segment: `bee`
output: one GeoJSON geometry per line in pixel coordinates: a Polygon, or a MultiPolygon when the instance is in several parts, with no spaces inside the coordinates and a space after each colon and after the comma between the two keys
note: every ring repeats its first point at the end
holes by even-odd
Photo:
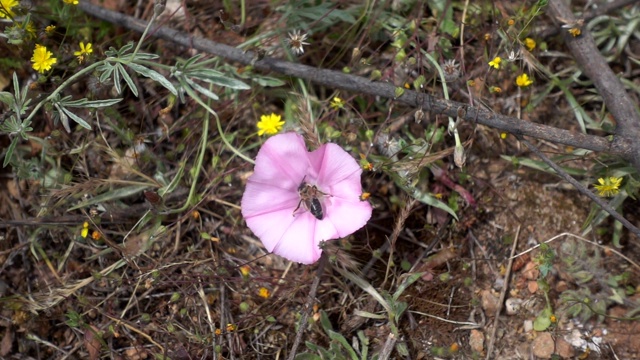
{"type": "Polygon", "coordinates": [[[303,203],[305,208],[311,212],[311,214],[319,220],[323,220],[324,216],[322,205],[319,198],[327,194],[324,193],[317,188],[317,186],[310,184],[303,180],[298,188],[298,192],[300,197],[300,201],[297,206],[293,212],[295,216],[295,213],[300,207],[303,203]]]}

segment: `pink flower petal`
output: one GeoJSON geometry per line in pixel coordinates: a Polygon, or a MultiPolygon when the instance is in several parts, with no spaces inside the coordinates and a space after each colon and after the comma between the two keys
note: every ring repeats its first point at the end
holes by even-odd
{"type": "Polygon", "coordinates": [[[361,170],[355,159],[336,144],[325,144],[313,152],[308,152],[302,137],[294,132],[274,136],[267,140],[258,153],[254,173],[248,180],[241,204],[242,212],[248,227],[259,237],[267,250],[291,260],[305,264],[311,264],[318,260],[322,251],[319,247],[321,242],[347,236],[365,225],[371,216],[372,208],[368,202],[359,201],[362,190],[360,182],[361,170]],[[317,198],[323,209],[323,216],[319,220],[306,208],[298,189],[303,181],[315,187],[321,192],[317,198]]]}

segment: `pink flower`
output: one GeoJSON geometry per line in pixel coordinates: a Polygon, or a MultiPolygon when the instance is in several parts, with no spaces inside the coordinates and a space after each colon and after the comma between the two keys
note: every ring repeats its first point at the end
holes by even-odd
{"type": "Polygon", "coordinates": [[[354,158],[336,144],[326,144],[314,151],[308,152],[302,137],[295,133],[286,133],[272,136],[264,143],[257,156],[253,175],[249,177],[241,203],[242,213],[248,226],[263,243],[267,250],[293,261],[309,265],[319,259],[322,251],[319,247],[320,242],[347,236],[364,226],[371,216],[372,208],[368,202],[359,200],[362,190],[360,179],[362,170],[354,158]]]}

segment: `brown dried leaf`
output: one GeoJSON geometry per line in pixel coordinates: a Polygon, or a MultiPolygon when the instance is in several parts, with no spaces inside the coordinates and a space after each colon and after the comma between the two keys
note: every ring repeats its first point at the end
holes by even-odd
{"type": "Polygon", "coordinates": [[[6,327],[5,333],[0,344],[0,356],[4,357],[6,356],[11,352],[13,340],[13,332],[12,332],[10,327],[6,327]]]}
{"type": "Polygon", "coordinates": [[[85,330],[84,337],[84,346],[89,354],[89,360],[98,360],[100,352],[101,347],[100,334],[99,329],[92,325],[85,330]]]}

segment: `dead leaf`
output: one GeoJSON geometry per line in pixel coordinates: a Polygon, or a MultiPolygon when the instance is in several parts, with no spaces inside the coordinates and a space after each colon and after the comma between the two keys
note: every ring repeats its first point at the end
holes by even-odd
{"type": "Polygon", "coordinates": [[[4,357],[6,356],[11,352],[13,340],[13,332],[12,332],[10,327],[7,327],[5,331],[5,335],[3,337],[1,342],[0,343],[0,356],[4,357]]]}
{"type": "Polygon", "coordinates": [[[99,329],[92,325],[90,325],[90,328],[86,329],[84,335],[84,346],[89,354],[89,360],[98,360],[101,348],[100,333],[99,329]]]}

